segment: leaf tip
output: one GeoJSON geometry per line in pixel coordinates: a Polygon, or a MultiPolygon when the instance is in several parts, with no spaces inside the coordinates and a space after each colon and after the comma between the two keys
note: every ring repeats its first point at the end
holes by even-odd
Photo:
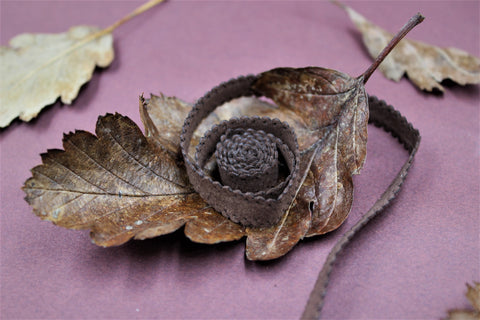
{"type": "Polygon", "coordinates": [[[418,21],[421,22],[425,20],[425,16],[419,12],[418,11],[415,17],[419,17],[416,19],[420,20],[418,21]]]}

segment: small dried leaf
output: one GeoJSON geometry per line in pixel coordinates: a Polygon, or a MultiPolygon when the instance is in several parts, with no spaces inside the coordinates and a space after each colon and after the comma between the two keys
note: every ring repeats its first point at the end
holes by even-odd
{"type": "Polygon", "coordinates": [[[469,301],[474,309],[475,310],[451,310],[448,312],[448,316],[447,320],[480,320],[480,283],[474,281],[474,286],[467,283],[467,291],[466,296],[469,301]]]}
{"type": "MultiPolygon", "coordinates": [[[[480,83],[480,60],[476,57],[462,50],[455,48],[442,48],[421,42],[404,39],[395,47],[390,54],[381,64],[379,68],[384,75],[391,80],[399,81],[405,72],[411,81],[418,87],[423,90],[430,91],[434,89],[444,91],[444,87],[439,84],[445,79],[450,79],[461,85],[480,83]]],[[[348,6],[341,4],[340,5],[348,14],[351,19],[362,34],[364,43],[373,59],[376,58],[393,37],[393,35],[371,22],[348,6]]]]}
{"type": "Polygon", "coordinates": [[[103,67],[109,66],[114,57],[113,44],[113,38],[110,33],[104,34],[99,28],[87,26],[77,26],[64,33],[54,34],[21,34],[10,40],[10,47],[0,47],[0,114],[0,127],[6,127],[17,117],[24,121],[29,121],[36,116],[44,107],[53,103],[60,97],[63,103],[70,104],[77,96],[81,86],[90,80],[96,66],[103,67]]]}

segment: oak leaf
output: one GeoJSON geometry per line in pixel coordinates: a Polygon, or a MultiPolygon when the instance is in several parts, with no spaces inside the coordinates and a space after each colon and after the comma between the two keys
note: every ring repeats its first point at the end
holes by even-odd
{"type": "Polygon", "coordinates": [[[70,104],[76,98],[82,85],[91,79],[95,67],[108,67],[114,59],[113,40],[111,32],[120,25],[163,0],[152,0],[134,10],[131,14],[105,29],[89,26],[78,26],[70,28],[67,32],[55,34],[39,34],[27,33],[18,35],[10,40],[10,46],[0,46],[0,115],[0,128],[6,127],[17,117],[24,121],[29,121],[36,116],[44,107],[53,103],[60,97],[63,104],[70,104]]]}
{"type": "MultiPolygon", "coordinates": [[[[442,48],[422,42],[407,39],[403,39],[392,51],[379,66],[380,71],[388,78],[395,81],[399,81],[405,73],[415,85],[422,90],[431,91],[435,89],[444,92],[444,87],[440,84],[444,79],[449,79],[461,85],[474,84],[480,83],[480,59],[462,50],[452,47],[446,48],[442,48]]],[[[385,30],[369,21],[360,14],[351,8],[343,4],[335,2],[347,12],[350,18],[362,34],[363,42],[372,58],[376,58],[381,51],[389,42],[392,39],[393,35],[385,30]]]]}

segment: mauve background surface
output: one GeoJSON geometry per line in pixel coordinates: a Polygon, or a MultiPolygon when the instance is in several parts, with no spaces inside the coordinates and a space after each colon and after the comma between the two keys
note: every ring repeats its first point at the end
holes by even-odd
{"type": "MultiPolygon", "coordinates": [[[[247,261],[244,256],[244,241],[209,246],[191,243],[181,231],[151,240],[130,242],[120,247],[104,249],[91,244],[87,232],[62,229],[37,218],[24,200],[21,185],[30,176],[29,169],[41,163],[39,154],[51,148],[61,148],[62,133],[79,129],[93,131],[98,115],[116,111],[128,116],[141,126],[138,110],[138,95],[162,92],[192,102],[218,83],[243,74],[256,73],[280,66],[324,66],[354,75],[361,73],[372,63],[346,13],[328,2],[284,2],[170,1],[125,24],[114,32],[116,57],[109,69],[97,70],[71,107],[57,103],[43,111],[32,123],[15,122],[0,133],[1,159],[1,319],[32,318],[251,318],[292,319],[300,316],[321,266],[334,243],[372,204],[388,185],[407,157],[406,153],[394,139],[379,129],[369,127],[368,158],[362,174],[355,177],[355,200],[351,214],[345,225],[330,235],[302,241],[286,256],[273,262],[259,263],[247,261]]],[[[419,129],[422,135],[421,147],[402,191],[392,206],[362,230],[340,256],[332,273],[322,317],[342,319],[436,319],[446,316],[446,309],[467,307],[464,282],[480,281],[479,196],[479,86],[449,86],[444,96],[422,93],[404,79],[395,84],[376,71],[366,86],[369,93],[380,97],[393,105],[419,129]]],[[[393,33],[419,10],[428,18],[408,36],[440,46],[456,46],[480,57],[480,1],[415,1],[379,2],[364,1],[346,3],[393,33]]],[[[1,44],[6,45],[11,37],[22,32],[62,32],[74,25],[87,24],[105,27],[138,6],[140,1],[1,1],[1,44]]]]}

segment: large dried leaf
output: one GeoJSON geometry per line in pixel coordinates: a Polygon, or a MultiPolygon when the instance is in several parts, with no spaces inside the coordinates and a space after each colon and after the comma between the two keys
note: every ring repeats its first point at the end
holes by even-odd
{"type": "MultiPolygon", "coordinates": [[[[91,229],[91,236],[96,244],[104,246],[118,245],[132,238],[144,239],[175,231],[191,219],[208,214],[211,210],[201,198],[193,191],[183,168],[178,166],[173,157],[167,152],[147,140],[136,125],[129,118],[110,114],[99,118],[96,129],[96,136],[84,131],[79,131],[66,135],[63,142],[64,150],[50,150],[42,156],[43,164],[32,169],[33,177],[26,181],[24,189],[27,195],[26,199],[40,218],[51,221],[59,226],[76,229],[91,229]]],[[[220,214],[212,213],[224,219],[220,214]]]]}
{"type": "Polygon", "coordinates": [[[334,70],[312,67],[303,69],[281,68],[264,73],[255,85],[255,89],[264,95],[271,98],[278,104],[290,109],[305,120],[310,128],[316,130],[322,134],[318,141],[310,147],[313,151],[310,173],[315,183],[305,184],[297,196],[297,200],[309,203],[307,207],[311,212],[312,221],[307,236],[311,236],[325,233],[335,229],[345,220],[350,211],[353,199],[353,193],[352,174],[358,174],[362,167],[366,156],[367,131],[368,117],[368,106],[362,77],[354,78],[334,70]]]}
{"type": "Polygon", "coordinates": [[[52,104],[60,97],[63,103],[70,104],[77,96],[81,86],[90,80],[96,66],[105,67],[111,63],[114,56],[112,34],[107,34],[97,37],[101,30],[95,27],[83,26],[71,27],[68,32],[56,34],[21,34],[10,40],[10,47],[0,47],[0,54],[0,109],[0,127],[7,127],[11,121],[18,117],[22,120],[28,121],[35,117],[44,106],[52,104]]]}
{"type": "Polygon", "coordinates": [[[128,15],[104,29],[88,26],[77,26],[70,28],[67,32],[55,34],[37,34],[31,33],[21,34],[11,39],[9,47],[0,46],[0,128],[6,127],[17,117],[24,121],[29,121],[36,116],[44,107],[53,103],[60,97],[63,103],[70,104],[77,96],[82,85],[90,80],[96,66],[107,67],[112,61],[114,56],[112,31],[119,26],[141,13],[164,1],[165,0],[151,0],[137,8],[128,15]]]}
{"type": "MultiPolygon", "coordinates": [[[[439,83],[446,79],[450,79],[461,85],[480,83],[480,60],[476,57],[462,50],[453,47],[447,48],[442,48],[421,42],[404,39],[395,47],[390,54],[382,63],[379,68],[386,77],[395,81],[399,81],[406,72],[409,79],[418,87],[423,90],[430,91],[437,89],[444,92],[443,86],[439,83]]],[[[351,19],[362,34],[364,43],[373,59],[376,58],[382,50],[390,41],[393,37],[393,35],[371,22],[348,6],[341,4],[339,5],[345,9],[351,19]]]]}

